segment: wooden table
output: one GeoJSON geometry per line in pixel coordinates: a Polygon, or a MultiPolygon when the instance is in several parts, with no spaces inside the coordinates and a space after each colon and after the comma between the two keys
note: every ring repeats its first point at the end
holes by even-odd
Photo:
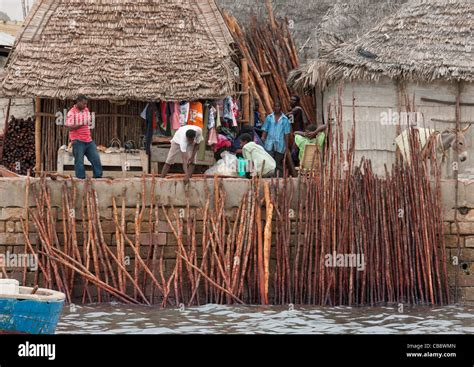
{"type": "MultiPolygon", "coordinates": [[[[117,152],[109,153],[99,152],[99,154],[103,168],[104,173],[104,177],[113,177],[115,178],[139,176],[144,173],[148,175],[149,171],[148,157],[145,151],[139,150],[140,151],[126,152],[117,152]]],[[[71,152],[61,149],[58,152],[58,161],[57,172],[63,174],[74,174],[74,158],[71,152]]],[[[87,171],[92,171],[90,162],[85,156],[84,163],[87,171]]]]}
{"type": "MultiPolygon", "coordinates": [[[[162,143],[158,145],[153,145],[151,148],[151,161],[152,171],[157,172],[161,172],[161,169],[166,161],[171,145],[162,143]]],[[[205,158],[202,160],[197,159],[196,166],[200,166],[209,167],[213,166],[216,162],[214,158],[214,153],[210,150],[206,150],[205,154],[205,158]]],[[[175,163],[181,165],[182,163],[182,158],[180,154],[175,163]]]]}

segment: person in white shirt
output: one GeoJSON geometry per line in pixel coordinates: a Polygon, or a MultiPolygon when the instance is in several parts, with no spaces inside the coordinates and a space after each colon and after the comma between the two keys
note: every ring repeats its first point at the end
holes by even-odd
{"type": "Polygon", "coordinates": [[[175,164],[179,157],[181,156],[185,176],[184,183],[188,184],[194,171],[197,151],[198,151],[199,145],[203,140],[203,135],[202,130],[200,127],[192,125],[187,125],[178,129],[171,141],[171,147],[160,177],[165,178],[173,164],[175,164]]]}
{"type": "Polygon", "coordinates": [[[248,161],[251,168],[250,172],[251,176],[259,175],[262,174],[262,177],[273,177],[275,172],[276,166],[276,162],[274,158],[261,146],[255,143],[252,138],[249,134],[242,134],[239,139],[241,144],[243,158],[248,161]]]}

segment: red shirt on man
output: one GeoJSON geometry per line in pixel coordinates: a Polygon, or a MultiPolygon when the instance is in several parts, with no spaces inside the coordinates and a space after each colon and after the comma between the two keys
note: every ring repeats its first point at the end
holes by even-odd
{"type": "Polygon", "coordinates": [[[78,140],[83,142],[88,143],[92,141],[91,134],[90,130],[92,125],[92,119],[91,114],[88,108],[86,107],[81,111],[75,106],[67,113],[66,124],[67,127],[71,127],[80,126],[79,129],[69,131],[69,137],[70,141],[78,140]]]}

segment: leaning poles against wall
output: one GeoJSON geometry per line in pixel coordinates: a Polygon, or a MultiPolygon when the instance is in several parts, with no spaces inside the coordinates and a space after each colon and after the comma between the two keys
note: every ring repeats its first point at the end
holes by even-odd
{"type": "MultiPolygon", "coordinates": [[[[348,139],[344,141],[341,106],[328,112],[335,122],[329,129],[326,150],[317,169],[301,172],[298,178],[264,180],[257,177],[248,181],[248,191],[241,199],[239,207],[232,211],[226,207],[227,195],[221,178],[196,178],[206,180],[203,204],[198,207],[190,205],[190,197],[185,198],[184,205],[178,208],[160,202],[158,179],[153,176],[142,176],[141,190],[132,209],[126,202],[127,193],[114,197],[111,203],[101,203],[93,181],[64,180],[61,205],[56,216],[51,204],[52,194],[47,177],[27,185],[28,195],[36,200],[27,217],[33,223],[23,222],[27,251],[38,256],[39,268],[35,275],[35,284],[63,291],[70,302],[79,299],[84,303],[116,300],[126,303],[171,307],[209,303],[234,304],[382,305],[387,304],[446,304],[450,302],[441,205],[440,173],[433,150],[430,161],[422,161],[419,154],[412,154],[411,163],[398,162],[380,178],[373,173],[370,161],[354,162],[355,125],[348,139]],[[102,206],[111,208],[112,218],[106,219],[114,234],[112,241],[104,236],[105,216],[101,211],[102,206]],[[34,227],[40,240],[33,245],[28,235],[34,227]],[[161,231],[168,231],[167,244],[159,241],[161,231]]],[[[408,141],[413,152],[419,148],[414,130],[408,141]]]]}

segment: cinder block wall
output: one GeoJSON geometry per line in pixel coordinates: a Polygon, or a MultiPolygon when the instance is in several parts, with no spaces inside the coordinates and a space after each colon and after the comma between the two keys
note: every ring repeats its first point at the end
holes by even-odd
{"type": "MultiPolygon", "coordinates": [[[[463,180],[459,181],[457,210],[455,199],[455,180],[446,180],[442,182],[442,193],[445,228],[445,237],[448,257],[449,259],[448,265],[449,283],[453,288],[457,280],[459,287],[459,298],[460,302],[469,303],[474,303],[474,181],[463,180]],[[458,236],[459,238],[459,248],[458,245],[458,236]]],[[[454,289],[452,290],[452,294],[454,294],[454,289]]]]}
{"type": "MultiPolygon", "coordinates": [[[[111,182],[104,180],[94,181],[94,188],[97,192],[99,199],[101,223],[105,241],[114,252],[116,248],[116,229],[113,215],[112,198],[115,197],[120,211],[123,196],[125,200],[126,234],[131,241],[135,241],[135,215],[137,202],[141,203],[142,179],[124,179],[111,182]]],[[[23,224],[26,218],[25,202],[26,190],[26,179],[8,178],[0,178],[0,253],[25,254],[25,241],[23,224]]],[[[182,182],[167,180],[157,180],[155,190],[157,202],[168,210],[173,208],[177,211],[181,209],[185,210],[188,197],[190,208],[190,214],[196,217],[196,233],[202,233],[202,215],[201,211],[205,204],[206,198],[203,193],[208,189],[212,196],[214,180],[193,182],[187,193],[182,182]]],[[[159,208],[158,234],[153,234],[153,242],[158,245],[158,255],[163,249],[165,274],[170,275],[174,269],[178,245],[177,240],[168,223],[162,209],[159,208]]],[[[230,179],[222,182],[227,193],[226,204],[226,214],[230,217],[234,216],[242,198],[249,188],[249,180],[230,179]]],[[[65,231],[62,210],[62,193],[64,185],[71,186],[70,181],[47,181],[51,192],[51,201],[52,211],[56,221],[56,229],[60,242],[65,231]]],[[[149,207],[147,207],[141,224],[140,245],[140,254],[143,259],[147,259],[151,243],[149,215],[149,207]]],[[[75,212],[78,244],[81,255],[85,244],[82,229],[82,213],[77,207],[75,212]]],[[[30,216],[28,223],[31,244],[37,244],[39,239],[36,227],[30,216]]],[[[31,178],[32,185],[29,192],[29,207],[35,208],[35,190],[38,186],[39,180],[31,178]]],[[[131,259],[126,268],[132,273],[135,266],[135,255],[130,246],[125,245],[125,255],[131,259]]],[[[23,268],[7,268],[8,277],[23,281],[23,268]]],[[[26,285],[31,286],[35,285],[35,272],[28,270],[26,274],[26,285]]],[[[74,289],[73,297],[82,298],[83,288],[82,284],[74,289]]],[[[145,187],[145,196],[150,199],[151,180],[147,180],[145,187]]],[[[77,201],[83,196],[83,184],[78,184],[77,201]]],[[[94,297],[95,287],[90,287],[91,296],[94,297]]]]}
{"type": "MultiPolygon", "coordinates": [[[[474,303],[474,182],[461,181],[459,185],[458,204],[458,217],[460,240],[460,252],[458,257],[457,226],[455,220],[455,181],[445,179],[442,183],[442,202],[445,215],[445,236],[448,260],[448,272],[450,277],[451,293],[455,294],[454,288],[457,278],[459,303],[474,303]]],[[[25,193],[26,179],[2,178],[0,182],[0,253],[24,253],[24,237],[21,218],[25,219],[25,193]]],[[[127,180],[116,180],[112,183],[102,180],[93,183],[100,199],[100,211],[105,239],[110,246],[116,246],[116,236],[111,205],[113,197],[121,198],[125,189],[126,219],[126,231],[132,242],[135,237],[134,217],[137,199],[142,190],[141,179],[131,179],[127,180]]],[[[185,208],[188,196],[191,209],[196,215],[198,231],[202,231],[202,225],[200,209],[205,205],[205,190],[208,189],[212,195],[213,180],[193,182],[187,196],[182,182],[158,180],[156,190],[157,200],[168,209],[172,206],[176,209],[185,208]]],[[[158,234],[154,235],[154,240],[159,246],[159,253],[164,250],[165,271],[172,271],[176,257],[177,241],[160,208],[158,227],[158,234]]],[[[222,182],[227,193],[226,210],[229,217],[234,215],[242,197],[249,187],[249,180],[229,179],[222,182]]],[[[53,211],[57,219],[57,231],[60,236],[64,231],[61,209],[61,194],[64,181],[53,181],[48,184],[51,189],[53,211]]],[[[150,241],[150,226],[147,210],[142,221],[141,246],[141,256],[147,257],[150,241]]],[[[31,242],[35,244],[38,239],[35,227],[30,218],[29,226],[31,242]]],[[[10,277],[21,280],[23,273],[22,269],[8,269],[10,277]]],[[[34,285],[34,272],[27,272],[27,285],[34,285]]],[[[128,247],[126,254],[133,260],[128,268],[133,269],[134,265],[132,250],[128,247]]],[[[34,192],[30,190],[29,206],[34,206],[34,192]]],[[[78,232],[78,246],[83,246],[82,233],[78,232]]],[[[81,223],[81,212],[76,213],[78,229],[81,223]]],[[[78,185],[78,196],[82,196],[82,185],[78,185]]],[[[149,195],[150,185],[147,184],[145,192],[149,195]]],[[[82,287],[75,296],[82,296],[82,287]]],[[[120,206],[121,200],[116,203],[120,206]]]]}

